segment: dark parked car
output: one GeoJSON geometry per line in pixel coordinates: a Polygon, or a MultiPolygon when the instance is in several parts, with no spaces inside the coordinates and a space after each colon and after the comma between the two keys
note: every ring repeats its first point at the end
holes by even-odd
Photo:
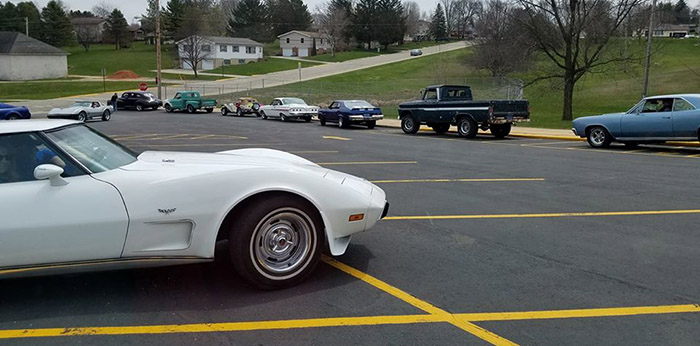
{"type": "Polygon", "coordinates": [[[349,127],[353,124],[361,124],[365,125],[370,129],[374,128],[377,120],[383,119],[383,115],[380,108],[374,106],[366,101],[360,100],[336,100],[330,104],[328,108],[323,108],[318,111],[318,115],[320,123],[323,127],[327,122],[338,123],[338,127],[345,128],[349,127]]]}
{"type": "Polygon", "coordinates": [[[423,90],[421,100],[406,102],[399,104],[399,117],[403,131],[408,134],[414,134],[418,132],[421,124],[426,124],[436,132],[441,134],[447,132],[451,125],[456,125],[461,136],[468,138],[475,137],[480,127],[483,131],[489,129],[496,138],[503,138],[510,133],[512,123],[530,121],[529,104],[527,100],[497,100],[477,101],[473,100],[470,86],[448,85],[429,86],[423,90]]]}
{"type": "Polygon", "coordinates": [[[161,100],[155,97],[155,95],[149,92],[142,92],[126,92],[121,95],[117,100],[117,109],[136,109],[137,111],[141,111],[147,109],[151,109],[155,110],[162,106],[163,104],[161,100]]]}
{"type": "Polygon", "coordinates": [[[23,106],[15,106],[8,104],[0,103],[0,120],[10,120],[27,119],[31,119],[31,114],[27,107],[23,106]]]}

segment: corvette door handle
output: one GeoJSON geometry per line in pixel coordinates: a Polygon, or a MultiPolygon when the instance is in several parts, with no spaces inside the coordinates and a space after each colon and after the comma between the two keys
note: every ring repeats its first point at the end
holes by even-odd
{"type": "Polygon", "coordinates": [[[665,119],[671,119],[671,117],[669,116],[665,116],[661,118],[665,119]]]}

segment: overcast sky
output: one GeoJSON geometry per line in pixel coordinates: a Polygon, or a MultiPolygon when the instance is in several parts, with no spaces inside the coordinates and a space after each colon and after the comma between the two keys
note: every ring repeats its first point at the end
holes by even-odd
{"type": "MultiPolygon", "coordinates": [[[[71,10],[91,10],[94,5],[103,2],[120,9],[124,14],[129,23],[134,22],[134,17],[137,17],[144,13],[147,5],[147,0],[62,0],[71,10]]],[[[422,11],[433,11],[437,3],[437,0],[413,0],[418,3],[422,11]]],[[[317,6],[329,0],[304,0],[312,13],[317,6]]],[[[50,0],[34,0],[40,9],[46,5],[50,0]]],[[[698,6],[700,0],[686,0],[689,6],[694,7],[698,6]]],[[[9,0],[16,3],[22,0],[9,0]]],[[[161,0],[162,4],[167,3],[167,0],[161,0]]],[[[678,0],[670,0],[674,2],[678,0]]]]}

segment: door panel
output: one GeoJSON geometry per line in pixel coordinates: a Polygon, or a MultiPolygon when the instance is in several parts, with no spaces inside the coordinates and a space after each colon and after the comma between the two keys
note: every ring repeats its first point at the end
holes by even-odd
{"type": "Polygon", "coordinates": [[[0,267],[17,266],[113,258],[119,258],[124,245],[128,223],[128,218],[124,204],[118,191],[111,185],[97,180],[87,175],[65,178],[70,184],[63,186],[52,186],[48,180],[0,184],[0,193],[4,200],[12,201],[11,207],[0,208],[0,250],[0,267]]]}
{"type": "Polygon", "coordinates": [[[683,99],[678,98],[674,100],[673,123],[674,136],[679,137],[689,137],[698,138],[698,130],[700,127],[700,110],[696,110],[694,106],[683,99]]]}
{"type": "Polygon", "coordinates": [[[658,99],[647,99],[645,103],[638,113],[629,113],[622,115],[620,124],[622,137],[638,137],[665,138],[673,136],[673,132],[672,109],[673,99],[669,98],[660,98],[658,99]]]}

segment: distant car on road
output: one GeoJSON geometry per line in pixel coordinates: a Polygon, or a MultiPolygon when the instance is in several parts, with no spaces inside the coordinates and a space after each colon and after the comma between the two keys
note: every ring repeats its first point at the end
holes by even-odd
{"type": "Polygon", "coordinates": [[[4,170],[0,182],[0,194],[5,207],[0,209],[0,277],[27,276],[63,272],[160,266],[213,261],[217,242],[228,239],[228,251],[223,253],[231,258],[235,269],[242,278],[259,287],[267,289],[287,287],[301,282],[313,271],[325,250],[336,256],[345,253],[352,235],[371,229],[388,211],[385,191],[366,180],[325,168],[299,156],[276,150],[252,148],[210,153],[148,151],[138,154],[85,125],[71,121],[45,120],[12,121],[0,127],[0,144],[12,159],[12,167],[4,170]],[[30,211],[37,212],[37,217],[28,217],[30,211]]]}
{"type": "Polygon", "coordinates": [[[162,106],[163,102],[150,92],[143,92],[139,91],[137,92],[126,92],[122,94],[122,96],[117,99],[117,108],[120,109],[124,108],[129,109],[134,109],[138,111],[149,109],[155,110],[162,106]]]}
{"type": "Polygon", "coordinates": [[[420,49],[413,49],[411,50],[410,51],[410,56],[419,56],[423,54],[422,50],[420,49]]]}
{"type": "Polygon", "coordinates": [[[418,132],[421,124],[426,124],[439,134],[447,132],[451,125],[457,125],[459,135],[466,138],[474,138],[480,128],[484,130],[489,129],[496,138],[503,138],[510,133],[512,123],[530,121],[529,104],[527,100],[473,100],[470,87],[462,85],[438,85],[426,87],[422,92],[421,100],[405,102],[399,105],[399,115],[402,130],[408,134],[414,134],[418,132]]]}
{"type": "Polygon", "coordinates": [[[24,106],[15,106],[8,104],[4,103],[0,103],[0,120],[10,120],[29,119],[31,118],[31,114],[28,108],[24,106]]]}
{"type": "Polygon", "coordinates": [[[229,114],[233,114],[236,116],[243,116],[247,114],[253,114],[259,117],[261,116],[259,110],[262,104],[254,98],[247,97],[243,97],[238,99],[235,103],[227,103],[222,105],[221,110],[221,115],[226,116],[229,114]]]}
{"type": "Polygon", "coordinates": [[[194,113],[200,109],[205,109],[209,113],[213,112],[214,108],[216,105],[216,100],[212,99],[203,99],[200,93],[196,91],[178,91],[173,98],[164,100],[163,104],[165,109],[168,113],[179,110],[185,110],[189,113],[194,113]]]}
{"type": "Polygon", "coordinates": [[[576,118],[573,122],[573,131],[575,135],[586,139],[591,147],[596,148],[608,147],[612,141],[621,142],[628,146],[634,146],[645,143],[660,143],[673,140],[699,140],[700,130],[700,94],[679,94],[648,97],[641,100],[636,105],[626,112],[576,118]]]}
{"type": "Polygon", "coordinates": [[[320,123],[323,127],[327,122],[336,123],[342,128],[348,128],[354,124],[359,124],[366,125],[370,130],[376,126],[376,121],[383,119],[383,115],[381,109],[363,100],[335,100],[326,108],[319,109],[318,114],[320,123]]]}
{"type": "Polygon", "coordinates": [[[53,119],[72,119],[84,122],[96,118],[100,118],[104,121],[108,121],[111,119],[111,115],[113,111],[113,107],[96,100],[75,101],[69,108],[55,108],[49,111],[48,118],[53,119]]]}
{"type": "Polygon", "coordinates": [[[281,98],[275,98],[270,105],[262,106],[259,111],[263,119],[276,118],[286,121],[293,119],[304,119],[307,123],[311,121],[313,117],[318,115],[319,107],[308,105],[303,99],[291,97],[283,97],[281,98]]]}

